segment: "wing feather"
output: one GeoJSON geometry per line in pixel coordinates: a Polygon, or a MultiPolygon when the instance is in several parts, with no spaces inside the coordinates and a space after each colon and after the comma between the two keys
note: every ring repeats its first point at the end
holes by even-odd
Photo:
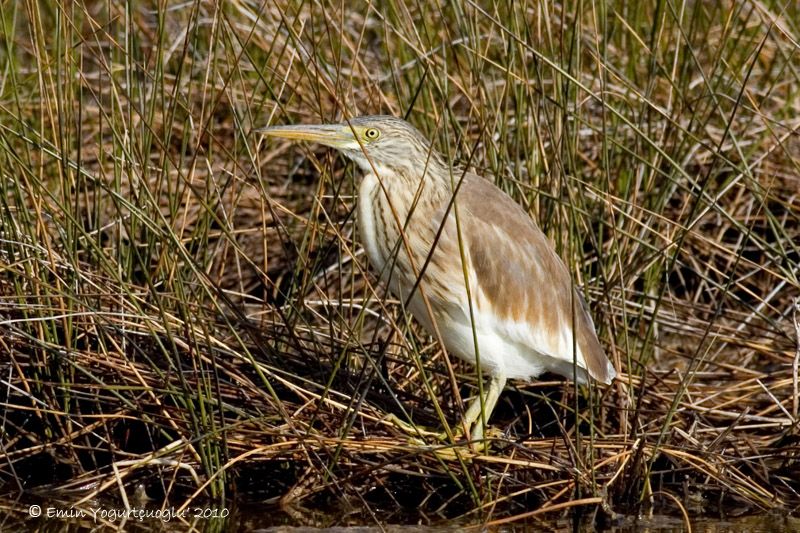
{"type": "Polygon", "coordinates": [[[495,315],[497,333],[512,342],[554,359],[545,368],[572,377],[572,361],[577,360],[593,379],[609,384],[615,373],[599,342],[587,307],[581,295],[573,287],[569,271],[548,239],[519,205],[493,184],[473,174],[468,174],[458,194],[458,211],[467,215],[460,217],[471,270],[475,273],[473,292],[480,312],[495,315]]]}

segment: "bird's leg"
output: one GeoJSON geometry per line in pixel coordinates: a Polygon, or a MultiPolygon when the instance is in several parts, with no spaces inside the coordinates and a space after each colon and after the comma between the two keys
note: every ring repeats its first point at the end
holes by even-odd
{"type": "MultiPolygon", "coordinates": [[[[484,440],[484,421],[488,427],[488,422],[507,381],[505,375],[493,375],[484,391],[482,400],[480,394],[470,402],[463,418],[463,423],[452,435],[457,437],[461,435],[464,427],[472,442],[471,446],[473,450],[484,451],[489,447],[484,440]]],[[[448,441],[450,437],[447,433],[437,433],[403,421],[391,413],[384,420],[392,424],[410,437],[412,443],[418,445],[424,444],[421,438],[432,436],[441,441],[448,441]]],[[[439,450],[435,453],[449,457],[453,454],[453,450],[449,449],[439,450]]]]}
{"type": "Polygon", "coordinates": [[[485,392],[483,401],[479,395],[471,402],[465,413],[463,422],[469,432],[471,428],[471,440],[476,441],[482,440],[484,436],[484,421],[488,426],[488,422],[500,395],[505,386],[506,378],[503,374],[491,376],[488,389],[485,392]],[[481,420],[481,410],[484,415],[481,420]]]}
{"type": "MultiPolygon", "coordinates": [[[[385,420],[407,434],[412,445],[419,446],[427,445],[422,438],[433,436],[438,440],[446,443],[452,438],[460,439],[464,427],[471,441],[468,447],[472,453],[486,453],[489,447],[489,442],[484,439],[484,421],[488,427],[488,422],[506,382],[506,377],[502,375],[494,375],[489,382],[488,387],[484,389],[483,400],[480,395],[471,401],[464,415],[463,422],[454,433],[435,433],[428,430],[403,421],[393,414],[388,415],[385,420]],[[483,411],[484,416],[480,417],[483,411]]],[[[460,445],[446,445],[445,447],[433,449],[433,453],[442,458],[450,460],[464,460],[463,449],[460,445]]]]}

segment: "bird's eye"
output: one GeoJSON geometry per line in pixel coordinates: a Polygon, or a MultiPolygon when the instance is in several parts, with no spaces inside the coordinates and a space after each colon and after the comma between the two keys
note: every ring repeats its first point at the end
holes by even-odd
{"type": "Polygon", "coordinates": [[[365,130],[364,134],[366,139],[372,141],[372,140],[376,140],[380,136],[380,132],[378,129],[372,128],[368,128],[370,129],[365,130]]]}

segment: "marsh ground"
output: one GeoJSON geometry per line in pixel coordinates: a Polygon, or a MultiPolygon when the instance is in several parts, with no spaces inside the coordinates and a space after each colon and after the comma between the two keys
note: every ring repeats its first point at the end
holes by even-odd
{"type": "Polygon", "coordinates": [[[78,508],[96,499],[181,506],[256,502],[272,509],[350,508],[377,523],[396,523],[401,516],[498,525],[563,516],[579,507],[597,528],[651,509],[683,520],[751,513],[795,513],[800,502],[800,440],[797,373],[800,240],[800,12],[795,2],[403,2],[389,0],[359,4],[322,2],[0,3],[2,77],[0,81],[0,485],[5,495],[59,496],[78,508]],[[408,117],[449,158],[478,169],[518,200],[551,238],[589,301],[603,343],[621,375],[612,387],[585,389],[551,378],[509,387],[492,421],[503,433],[486,453],[476,454],[459,442],[411,441],[385,418],[391,413],[423,428],[456,424],[462,400],[477,391],[476,373],[442,351],[381,287],[369,270],[353,224],[357,171],[337,156],[317,147],[260,141],[249,130],[269,124],[333,121],[378,112],[408,117]]]}

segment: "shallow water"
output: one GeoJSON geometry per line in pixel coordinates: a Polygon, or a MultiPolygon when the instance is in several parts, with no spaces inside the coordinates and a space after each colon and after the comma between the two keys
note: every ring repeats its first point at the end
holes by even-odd
{"type": "MultiPolygon", "coordinates": [[[[94,502],[87,503],[76,509],[63,502],[48,502],[40,498],[26,498],[18,500],[0,499],[0,531],[36,530],[56,532],[125,530],[130,531],[184,531],[188,529],[199,531],[246,531],[277,532],[312,531],[362,533],[383,531],[409,533],[420,531],[449,532],[475,528],[478,532],[483,529],[480,521],[464,519],[446,521],[436,517],[412,516],[407,512],[395,515],[377,525],[374,517],[359,511],[322,512],[304,508],[284,509],[273,506],[252,504],[233,508],[195,508],[179,518],[175,512],[164,513],[155,508],[141,508],[127,515],[124,506],[94,502]]],[[[531,520],[494,527],[491,531],[511,531],[520,530],[547,531],[674,532],[687,531],[686,522],[679,516],[654,515],[650,516],[620,516],[600,529],[591,521],[584,519],[566,518],[531,520]]],[[[729,518],[691,517],[690,524],[692,531],[710,533],[787,533],[800,531],[800,519],[775,513],[729,518]]]]}

